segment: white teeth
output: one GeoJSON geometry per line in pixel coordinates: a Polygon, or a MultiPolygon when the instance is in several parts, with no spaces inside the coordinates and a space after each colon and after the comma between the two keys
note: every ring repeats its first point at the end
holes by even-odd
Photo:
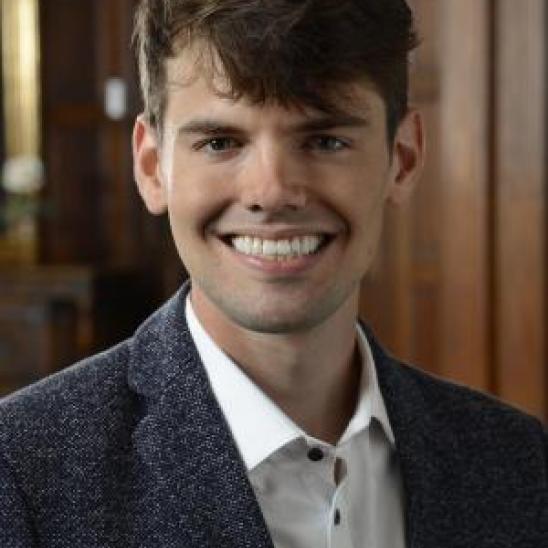
{"type": "Polygon", "coordinates": [[[235,249],[241,253],[248,255],[257,256],[270,259],[281,259],[312,254],[317,251],[323,240],[323,237],[318,235],[309,235],[311,236],[296,237],[291,239],[271,240],[247,236],[236,236],[232,238],[232,244],[235,249]]]}
{"type": "Polygon", "coordinates": [[[305,254],[308,254],[312,252],[316,244],[314,238],[306,236],[303,240],[302,252],[305,254]]]}
{"type": "Polygon", "coordinates": [[[291,248],[292,252],[296,255],[300,255],[302,250],[301,241],[299,238],[294,238],[291,243],[291,248]]]}
{"type": "Polygon", "coordinates": [[[276,255],[277,253],[277,242],[272,240],[263,240],[262,250],[262,254],[265,255],[276,255]]]}
{"type": "Polygon", "coordinates": [[[254,255],[258,255],[262,254],[263,244],[262,245],[262,240],[258,238],[254,238],[253,240],[253,244],[251,252],[254,255]]]}
{"type": "Polygon", "coordinates": [[[287,240],[282,240],[277,242],[277,254],[280,255],[290,255],[292,249],[291,242],[287,240]]]}

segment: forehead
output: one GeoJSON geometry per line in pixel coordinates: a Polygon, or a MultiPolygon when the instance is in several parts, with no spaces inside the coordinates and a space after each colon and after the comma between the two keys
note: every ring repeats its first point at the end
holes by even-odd
{"type": "Polygon", "coordinates": [[[248,108],[264,109],[270,107],[281,107],[287,111],[307,116],[316,113],[335,115],[353,114],[376,117],[385,117],[385,103],[373,84],[364,78],[359,80],[347,83],[334,83],[319,99],[317,103],[309,103],[298,96],[288,97],[281,101],[275,98],[257,101],[247,95],[245,90],[235,89],[227,75],[218,56],[208,47],[195,45],[186,48],[166,61],[166,114],[181,111],[190,112],[198,107],[215,108],[248,108]]]}

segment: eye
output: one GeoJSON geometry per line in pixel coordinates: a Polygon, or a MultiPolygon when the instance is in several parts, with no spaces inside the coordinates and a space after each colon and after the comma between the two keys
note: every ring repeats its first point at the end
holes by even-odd
{"type": "Polygon", "coordinates": [[[242,145],[235,139],[231,137],[216,137],[214,138],[208,139],[200,142],[196,144],[195,148],[198,150],[204,150],[210,153],[219,153],[238,148],[242,145]]]}
{"type": "Polygon", "coordinates": [[[348,148],[348,143],[339,138],[329,135],[317,135],[308,140],[305,148],[313,149],[321,151],[330,152],[336,152],[348,148]]]}

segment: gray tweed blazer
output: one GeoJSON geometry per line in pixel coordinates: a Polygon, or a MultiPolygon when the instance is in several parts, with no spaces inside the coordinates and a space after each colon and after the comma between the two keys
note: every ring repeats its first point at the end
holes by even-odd
{"type": "MultiPolygon", "coordinates": [[[[184,304],[187,286],[144,323],[131,339],[0,401],[0,548],[35,548],[272,548],[272,543],[231,433],[218,406],[185,323],[184,304]]],[[[407,547],[411,548],[548,548],[548,518],[547,439],[540,422],[491,398],[429,376],[386,355],[369,333],[381,388],[395,434],[405,489],[407,547]]]]}

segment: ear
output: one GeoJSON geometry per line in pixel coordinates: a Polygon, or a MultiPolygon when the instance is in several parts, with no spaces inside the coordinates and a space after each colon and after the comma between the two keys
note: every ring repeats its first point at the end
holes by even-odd
{"type": "Polygon", "coordinates": [[[424,137],[422,115],[416,110],[410,110],[402,120],[396,132],[393,145],[391,170],[387,198],[392,203],[398,205],[406,201],[412,193],[424,167],[424,137]]]}
{"type": "Polygon", "coordinates": [[[132,141],[133,155],[134,177],[138,187],[139,192],[148,210],[153,214],[158,215],[164,213],[167,208],[167,201],[164,183],[161,178],[160,161],[160,150],[157,133],[145,119],[141,113],[136,119],[133,131],[132,141]]]}

